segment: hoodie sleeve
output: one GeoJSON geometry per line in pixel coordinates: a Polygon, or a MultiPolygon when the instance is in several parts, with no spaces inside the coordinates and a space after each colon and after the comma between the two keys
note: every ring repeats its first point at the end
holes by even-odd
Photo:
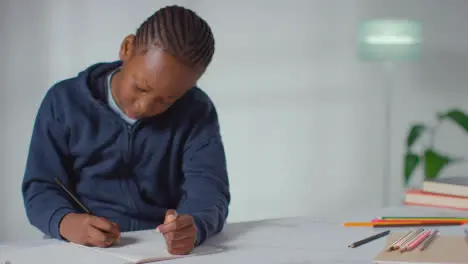
{"type": "Polygon", "coordinates": [[[219,232],[223,229],[228,213],[228,208],[230,201],[230,195],[224,147],[221,138],[217,114],[214,107],[211,103],[197,119],[197,121],[188,140],[184,151],[182,168],[184,173],[185,179],[183,186],[184,195],[177,211],[180,214],[188,214],[193,216],[198,232],[196,245],[200,245],[208,238],[219,232]]]}
{"type": "Polygon", "coordinates": [[[62,124],[55,119],[53,100],[50,90],[39,107],[34,125],[29,150],[22,186],[22,193],[27,216],[31,224],[47,235],[54,238],[61,239],[59,231],[59,226],[62,219],[65,215],[72,212],[76,212],[70,200],[55,182],[53,178],[57,177],[66,185],[70,184],[68,175],[69,163],[66,140],[67,135],[66,130],[62,124]]]}

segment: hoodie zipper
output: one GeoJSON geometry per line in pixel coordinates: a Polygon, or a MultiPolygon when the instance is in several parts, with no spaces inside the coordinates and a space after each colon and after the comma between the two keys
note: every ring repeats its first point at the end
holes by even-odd
{"type": "Polygon", "coordinates": [[[126,160],[127,164],[131,164],[133,152],[133,147],[134,135],[136,130],[139,126],[140,122],[140,120],[138,120],[132,125],[128,125],[126,122],[127,140],[127,148],[125,160],[126,160]]]}
{"type": "MultiPolygon", "coordinates": [[[[127,140],[126,153],[125,151],[124,161],[129,168],[132,166],[131,160],[132,162],[133,146],[134,136],[135,132],[139,125],[140,121],[137,121],[132,125],[127,124],[126,122],[122,120],[124,123],[126,134],[127,140]]],[[[138,209],[130,194],[129,196],[130,189],[129,184],[133,184],[133,180],[128,177],[124,177],[126,178],[122,178],[120,185],[122,190],[122,195],[126,197],[127,203],[130,207],[136,210],[138,209]]],[[[129,225],[130,230],[133,230],[136,223],[131,219],[129,225]]],[[[128,169],[128,174],[132,173],[131,169],[128,169]]]]}
{"type": "Polygon", "coordinates": [[[127,142],[127,146],[124,159],[126,164],[129,165],[131,164],[131,159],[133,143],[133,130],[134,130],[133,126],[129,125],[126,125],[126,132],[127,142]]]}

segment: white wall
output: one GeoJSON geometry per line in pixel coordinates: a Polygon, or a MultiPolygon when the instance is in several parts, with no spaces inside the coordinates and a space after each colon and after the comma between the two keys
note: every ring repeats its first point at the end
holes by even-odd
{"type": "MultiPolygon", "coordinates": [[[[392,203],[398,203],[402,198],[401,177],[403,169],[404,140],[410,124],[416,121],[421,122],[433,123],[437,112],[443,112],[453,107],[458,107],[466,111],[468,110],[467,90],[468,78],[466,71],[468,64],[468,34],[462,29],[468,21],[465,11],[468,7],[468,1],[459,0],[439,1],[435,0],[399,1],[378,1],[366,0],[362,7],[371,17],[392,16],[398,18],[409,18],[421,21],[423,28],[423,59],[419,63],[411,65],[406,64],[398,65],[391,76],[396,77],[392,80],[394,87],[392,118],[392,150],[390,171],[392,176],[397,179],[391,183],[392,203]]],[[[436,138],[436,146],[439,152],[468,157],[468,137],[461,129],[450,123],[443,123],[436,138]]],[[[459,174],[467,176],[468,163],[461,163],[450,167],[442,172],[442,177],[459,174]]],[[[418,184],[422,177],[422,171],[419,167],[417,176],[413,184],[418,184]]]]}
{"type": "MultiPolygon", "coordinates": [[[[5,98],[7,90],[3,81],[6,77],[7,63],[0,63],[0,113],[5,113],[5,98]]],[[[4,155],[4,151],[0,151],[0,210],[4,211],[6,196],[3,192],[6,181],[5,180],[6,176],[4,174],[4,161],[3,159],[4,155]]],[[[6,3],[0,2],[0,34],[4,33],[7,29],[6,24],[7,19],[5,13],[6,7],[6,3]]],[[[3,150],[5,140],[4,125],[0,130],[0,146],[3,150]]],[[[2,236],[5,225],[5,222],[1,216],[0,219],[0,241],[2,241],[2,236]]],[[[5,48],[0,50],[0,58],[5,58],[7,53],[5,48]]],[[[0,114],[0,122],[3,122],[3,116],[4,115],[0,114]]]]}
{"type": "MultiPolygon", "coordinates": [[[[233,197],[229,221],[240,221],[270,217],[301,215],[330,215],[342,210],[365,207],[378,207],[382,205],[383,132],[383,89],[387,87],[383,66],[358,62],[355,53],[355,36],[357,26],[361,19],[390,16],[417,19],[423,21],[425,42],[424,61],[396,66],[393,72],[394,91],[391,170],[392,178],[390,189],[392,204],[398,203],[401,196],[403,141],[409,121],[431,119],[434,111],[458,105],[466,106],[465,75],[468,36],[461,31],[468,21],[465,12],[468,2],[461,0],[391,0],[322,0],[270,1],[226,1],[192,0],[186,2],[210,23],[215,34],[217,46],[214,62],[200,84],[212,97],[218,107],[227,154],[233,197]]],[[[1,33],[7,66],[1,64],[0,99],[3,110],[0,119],[4,126],[0,152],[1,162],[0,208],[6,217],[0,219],[0,241],[39,237],[25,218],[20,189],[29,140],[37,107],[45,92],[55,81],[72,76],[92,63],[117,59],[120,42],[125,35],[135,30],[141,21],[164,4],[183,1],[139,1],[135,7],[128,1],[62,1],[45,0],[40,2],[3,0],[0,8],[6,10],[1,33]]],[[[446,142],[450,146],[464,136],[459,134],[446,142]]]]}
{"type": "Polygon", "coordinates": [[[2,109],[0,119],[3,125],[2,130],[0,158],[3,162],[0,171],[2,179],[0,189],[2,194],[0,206],[4,223],[0,228],[0,240],[11,240],[31,237],[37,235],[34,229],[30,228],[25,216],[20,186],[32,128],[37,108],[49,83],[48,79],[49,71],[49,39],[50,35],[46,17],[48,7],[38,2],[22,1],[2,1],[1,5],[3,19],[1,36],[3,48],[1,81],[2,109]]]}

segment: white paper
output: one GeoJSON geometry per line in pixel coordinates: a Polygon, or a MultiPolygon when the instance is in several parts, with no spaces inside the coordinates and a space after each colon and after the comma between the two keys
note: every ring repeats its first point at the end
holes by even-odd
{"type": "Polygon", "coordinates": [[[56,242],[49,244],[23,248],[9,247],[0,247],[0,263],[5,262],[11,264],[25,264],[36,263],[59,264],[65,263],[70,264],[96,263],[105,264],[147,263],[179,258],[222,252],[221,248],[206,246],[199,246],[190,255],[172,255],[167,252],[164,237],[159,233],[153,230],[123,233],[122,232],[120,244],[108,248],[88,247],[66,242],[56,242]]]}
{"type": "Polygon", "coordinates": [[[108,248],[96,248],[98,247],[88,248],[98,252],[105,253],[125,260],[134,263],[146,263],[179,258],[215,253],[222,251],[220,248],[208,246],[200,246],[196,248],[189,255],[172,255],[167,252],[165,241],[163,235],[153,230],[145,230],[147,231],[130,232],[121,234],[120,243],[108,248]]]}
{"type": "Polygon", "coordinates": [[[62,242],[64,243],[54,243],[46,245],[37,246],[22,248],[0,248],[0,263],[5,262],[11,264],[29,264],[33,263],[56,264],[79,264],[88,263],[111,264],[124,264],[126,261],[110,255],[100,253],[80,247],[70,243],[62,242]]]}

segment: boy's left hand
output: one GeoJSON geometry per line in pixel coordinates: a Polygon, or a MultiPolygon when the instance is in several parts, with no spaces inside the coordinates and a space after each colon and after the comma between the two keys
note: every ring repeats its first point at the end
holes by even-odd
{"type": "Polygon", "coordinates": [[[190,253],[193,249],[195,245],[197,234],[197,229],[194,222],[193,217],[189,215],[178,215],[175,210],[168,210],[166,213],[164,223],[157,227],[157,230],[162,233],[165,239],[168,251],[170,254],[179,255],[184,255],[190,253]]]}

